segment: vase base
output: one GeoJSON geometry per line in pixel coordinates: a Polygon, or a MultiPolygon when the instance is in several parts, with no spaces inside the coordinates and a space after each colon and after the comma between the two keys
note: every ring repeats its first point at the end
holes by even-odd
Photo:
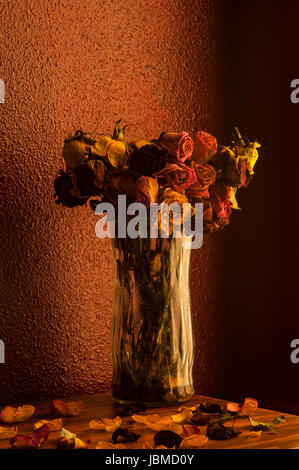
{"type": "MultiPolygon", "coordinates": [[[[144,400],[139,400],[137,401],[141,401],[149,408],[160,408],[173,405],[180,403],[186,402],[190,400],[192,398],[193,394],[180,399],[174,400],[173,401],[153,402],[143,401],[144,400]]],[[[138,400],[126,400],[118,398],[117,398],[113,396],[114,399],[116,404],[125,405],[126,405],[133,402],[138,400]]]]}

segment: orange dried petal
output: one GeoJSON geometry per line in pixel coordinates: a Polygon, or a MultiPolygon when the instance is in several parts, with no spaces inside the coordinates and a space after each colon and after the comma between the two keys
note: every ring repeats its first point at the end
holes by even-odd
{"type": "Polygon", "coordinates": [[[96,449],[126,449],[127,447],[123,444],[113,444],[109,442],[101,441],[99,441],[96,447],[96,449]]]}
{"type": "Polygon", "coordinates": [[[252,398],[245,398],[245,399],[241,407],[241,409],[242,413],[249,416],[253,414],[256,410],[258,407],[258,401],[252,398]]]}
{"type": "Polygon", "coordinates": [[[181,435],[181,436],[185,438],[186,437],[190,437],[188,436],[194,435],[201,434],[200,426],[194,425],[184,425],[183,427],[183,431],[181,435]]]}
{"type": "Polygon", "coordinates": [[[34,424],[34,430],[35,430],[46,424],[49,426],[50,432],[53,431],[60,431],[62,427],[62,418],[58,418],[60,419],[48,420],[41,420],[35,423],[34,424]]]}
{"type": "Polygon", "coordinates": [[[121,418],[118,415],[117,417],[113,419],[107,418],[100,418],[97,420],[91,420],[89,423],[89,427],[90,429],[99,430],[104,430],[107,432],[113,432],[121,426],[122,422],[121,418]]]}
{"type": "Polygon", "coordinates": [[[9,423],[20,422],[25,421],[31,418],[35,411],[35,407],[34,407],[30,405],[24,405],[16,408],[8,406],[1,410],[0,415],[0,421],[4,423],[9,423]]]}
{"type": "Polygon", "coordinates": [[[191,435],[183,439],[180,445],[180,448],[186,449],[191,448],[197,448],[203,446],[208,440],[208,439],[205,435],[193,434],[195,435],[191,435]]]}
{"type": "Polygon", "coordinates": [[[186,409],[182,411],[181,412],[171,416],[173,422],[180,424],[182,423],[190,420],[192,416],[192,411],[186,409]]]}
{"type": "Polygon", "coordinates": [[[9,439],[17,435],[18,431],[18,429],[16,426],[8,427],[0,426],[0,440],[9,439]]]}
{"type": "Polygon", "coordinates": [[[54,419],[55,416],[61,417],[73,417],[78,415],[82,412],[84,408],[84,404],[80,401],[68,402],[67,403],[60,400],[53,400],[51,406],[51,415],[54,419]]]}

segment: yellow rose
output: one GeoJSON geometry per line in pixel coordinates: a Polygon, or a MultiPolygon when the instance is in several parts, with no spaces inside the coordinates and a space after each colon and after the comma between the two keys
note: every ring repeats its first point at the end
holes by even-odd
{"type": "Polygon", "coordinates": [[[66,167],[66,171],[73,170],[82,163],[86,162],[88,158],[88,154],[91,147],[91,145],[84,139],[84,135],[82,134],[83,137],[79,137],[73,136],[70,138],[65,140],[62,155],[64,159],[66,167]]]}
{"type": "Polygon", "coordinates": [[[127,149],[126,144],[122,141],[112,139],[107,136],[101,136],[96,143],[92,146],[92,153],[108,159],[111,165],[116,168],[123,167],[126,165],[128,156],[127,153],[127,149]]]}
{"type": "Polygon", "coordinates": [[[161,209],[159,213],[158,220],[158,224],[159,230],[163,229],[162,230],[167,233],[167,223],[168,213],[163,211],[163,207],[166,203],[169,207],[172,204],[179,204],[181,207],[181,215],[179,219],[172,211],[169,211],[169,230],[168,234],[170,235],[173,230],[173,225],[182,225],[182,223],[193,216],[195,212],[195,210],[189,202],[185,194],[175,191],[170,188],[165,188],[162,192],[158,200],[158,203],[161,204],[161,209]],[[183,204],[188,204],[184,210],[183,204]]]}
{"type": "Polygon", "coordinates": [[[143,139],[136,139],[138,140],[134,140],[128,143],[128,150],[130,154],[135,150],[140,148],[146,145],[151,145],[151,142],[148,141],[143,139]]]}

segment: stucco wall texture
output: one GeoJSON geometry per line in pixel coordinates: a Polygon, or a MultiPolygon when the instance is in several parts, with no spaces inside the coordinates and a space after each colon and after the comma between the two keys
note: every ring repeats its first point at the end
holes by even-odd
{"type": "MultiPolygon", "coordinates": [[[[0,132],[1,162],[0,166],[1,232],[0,337],[6,344],[6,364],[0,364],[0,403],[6,403],[105,391],[109,389],[112,374],[110,358],[110,331],[113,290],[113,271],[110,241],[96,239],[95,230],[96,217],[88,206],[70,209],[55,205],[53,197],[53,182],[59,168],[63,168],[61,153],[64,138],[80,128],[89,131],[97,127],[99,132],[111,132],[115,121],[121,116],[128,125],[127,138],[158,136],[165,129],[177,131],[203,129],[223,137],[226,133],[225,122],[225,85],[224,2],[213,0],[112,0],[30,0],[1,1],[0,74],[5,83],[6,102],[0,105],[0,132]]],[[[221,359],[224,346],[220,341],[225,303],[225,233],[205,237],[203,248],[193,253],[192,288],[195,330],[197,349],[194,373],[196,390],[206,393],[222,393],[221,359]]]]}

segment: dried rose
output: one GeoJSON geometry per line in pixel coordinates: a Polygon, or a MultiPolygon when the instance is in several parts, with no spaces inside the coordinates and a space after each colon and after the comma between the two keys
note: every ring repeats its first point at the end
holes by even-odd
{"type": "Polygon", "coordinates": [[[220,180],[216,180],[216,182],[209,188],[210,194],[210,201],[218,221],[220,225],[224,225],[229,222],[229,218],[231,214],[230,189],[224,182],[220,180]]]}
{"type": "Polygon", "coordinates": [[[12,423],[25,421],[31,418],[35,411],[35,407],[31,405],[24,405],[16,408],[8,406],[2,409],[0,413],[0,422],[5,423],[12,423]]]}
{"type": "Polygon", "coordinates": [[[162,445],[168,448],[174,448],[172,447],[178,448],[180,445],[183,439],[181,436],[174,432],[170,430],[163,430],[158,432],[154,435],[154,439],[155,445],[162,445]]]}
{"type": "Polygon", "coordinates": [[[121,418],[118,415],[117,417],[113,419],[107,418],[100,418],[96,420],[91,420],[89,423],[89,427],[90,429],[99,430],[104,430],[107,432],[113,432],[118,428],[120,427],[122,422],[121,418]]]}
{"type": "Polygon", "coordinates": [[[127,428],[123,428],[119,427],[113,434],[112,437],[112,441],[115,443],[117,443],[119,438],[121,438],[122,442],[134,442],[138,440],[141,436],[142,435],[132,432],[130,432],[127,428]]]}
{"type": "Polygon", "coordinates": [[[152,145],[145,145],[140,148],[135,150],[131,155],[129,161],[129,166],[130,170],[141,174],[145,176],[151,176],[159,171],[166,166],[166,161],[167,151],[159,149],[156,145],[150,144],[152,145]]]}
{"type": "Polygon", "coordinates": [[[84,404],[80,401],[68,402],[67,403],[60,400],[53,400],[51,406],[51,411],[50,409],[51,417],[53,418],[57,416],[60,417],[73,417],[78,415],[82,412],[84,408],[84,404]]]}
{"type": "Polygon", "coordinates": [[[167,163],[165,167],[161,170],[153,175],[154,176],[162,180],[163,184],[167,186],[167,185],[176,190],[182,190],[186,189],[196,181],[196,175],[193,169],[189,167],[182,163],[167,163]]]}
{"type": "Polygon", "coordinates": [[[220,423],[209,423],[207,427],[206,433],[207,437],[213,440],[226,440],[231,439],[239,435],[242,432],[234,430],[235,429],[231,427],[227,427],[220,423]]]}
{"type": "Polygon", "coordinates": [[[62,155],[65,161],[66,169],[67,171],[76,169],[75,168],[79,165],[87,161],[89,152],[91,148],[95,141],[91,139],[90,134],[85,133],[80,130],[78,130],[75,135],[70,137],[65,140],[62,155]]]}
{"type": "Polygon", "coordinates": [[[216,154],[217,150],[217,141],[215,137],[208,133],[203,131],[196,132],[194,139],[194,150],[192,156],[192,160],[200,163],[203,162],[203,163],[208,161],[216,154]]]}
{"type": "Polygon", "coordinates": [[[179,192],[175,191],[170,188],[165,188],[159,196],[158,203],[162,205],[158,215],[158,224],[159,230],[163,231],[167,235],[172,233],[173,229],[173,225],[181,227],[183,223],[194,215],[195,209],[191,205],[185,195],[179,192]],[[178,213],[166,210],[168,205],[169,206],[173,204],[176,204],[180,206],[180,214],[178,213]]]}
{"type": "Polygon", "coordinates": [[[207,403],[203,402],[198,405],[198,409],[202,412],[204,413],[217,414],[222,413],[222,406],[217,403],[207,403]]]}
{"type": "Polygon", "coordinates": [[[34,430],[38,429],[44,425],[47,424],[50,432],[53,431],[60,431],[62,427],[62,420],[60,417],[59,419],[49,420],[41,420],[35,423],[34,426],[34,430]]]}
{"type": "Polygon", "coordinates": [[[97,155],[104,158],[107,158],[109,162],[113,167],[117,168],[126,166],[128,157],[127,148],[126,144],[120,140],[114,140],[107,136],[101,136],[93,146],[91,150],[91,154],[97,155]]]}
{"type": "Polygon", "coordinates": [[[17,435],[9,440],[9,444],[14,448],[36,448],[40,447],[43,443],[47,441],[50,430],[48,425],[44,424],[43,426],[29,434],[25,435],[17,435]]]}
{"type": "Polygon", "coordinates": [[[82,197],[76,185],[76,179],[74,175],[65,173],[61,171],[59,176],[55,178],[54,184],[55,192],[54,196],[56,199],[56,203],[68,207],[73,207],[85,205],[88,199],[88,196],[82,197]]]}
{"type": "Polygon", "coordinates": [[[107,196],[113,203],[117,203],[117,195],[123,194],[127,196],[129,202],[136,202],[136,180],[129,170],[125,169],[118,169],[120,170],[115,170],[109,173],[107,181],[108,187],[107,196]]]}
{"type": "MultiPolygon", "coordinates": [[[[71,191],[71,194],[76,197],[84,197],[82,198],[98,195],[100,195],[102,187],[100,188],[101,181],[100,180],[102,171],[100,165],[102,165],[103,170],[103,162],[93,163],[87,162],[76,167],[73,173],[73,178],[74,190],[71,191]],[[99,180],[96,180],[95,169],[97,164],[97,169],[99,173],[99,180]],[[96,181],[97,185],[94,184],[96,181]]],[[[104,178],[104,173],[102,174],[103,178],[104,178]]],[[[102,183],[103,186],[103,180],[102,183]]]]}
{"type": "Polygon", "coordinates": [[[191,158],[192,152],[193,154],[194,144],[193,140],[187,132],[182,132],[178,133],[172,132],[165,132],[160,135],[158,141],[158,145],[163,148],[167,150],[169,154],[175,156],[178,161],[183,162],[187,159],[191,158]]]}
{"type": "Polygon", "coordinates": [[[157,179],[150,177],[144,176],[140,176],[136,181],[136,201],[143,203],[147,208],[151,204],[157,202],[159,187],[157,179]]]}

